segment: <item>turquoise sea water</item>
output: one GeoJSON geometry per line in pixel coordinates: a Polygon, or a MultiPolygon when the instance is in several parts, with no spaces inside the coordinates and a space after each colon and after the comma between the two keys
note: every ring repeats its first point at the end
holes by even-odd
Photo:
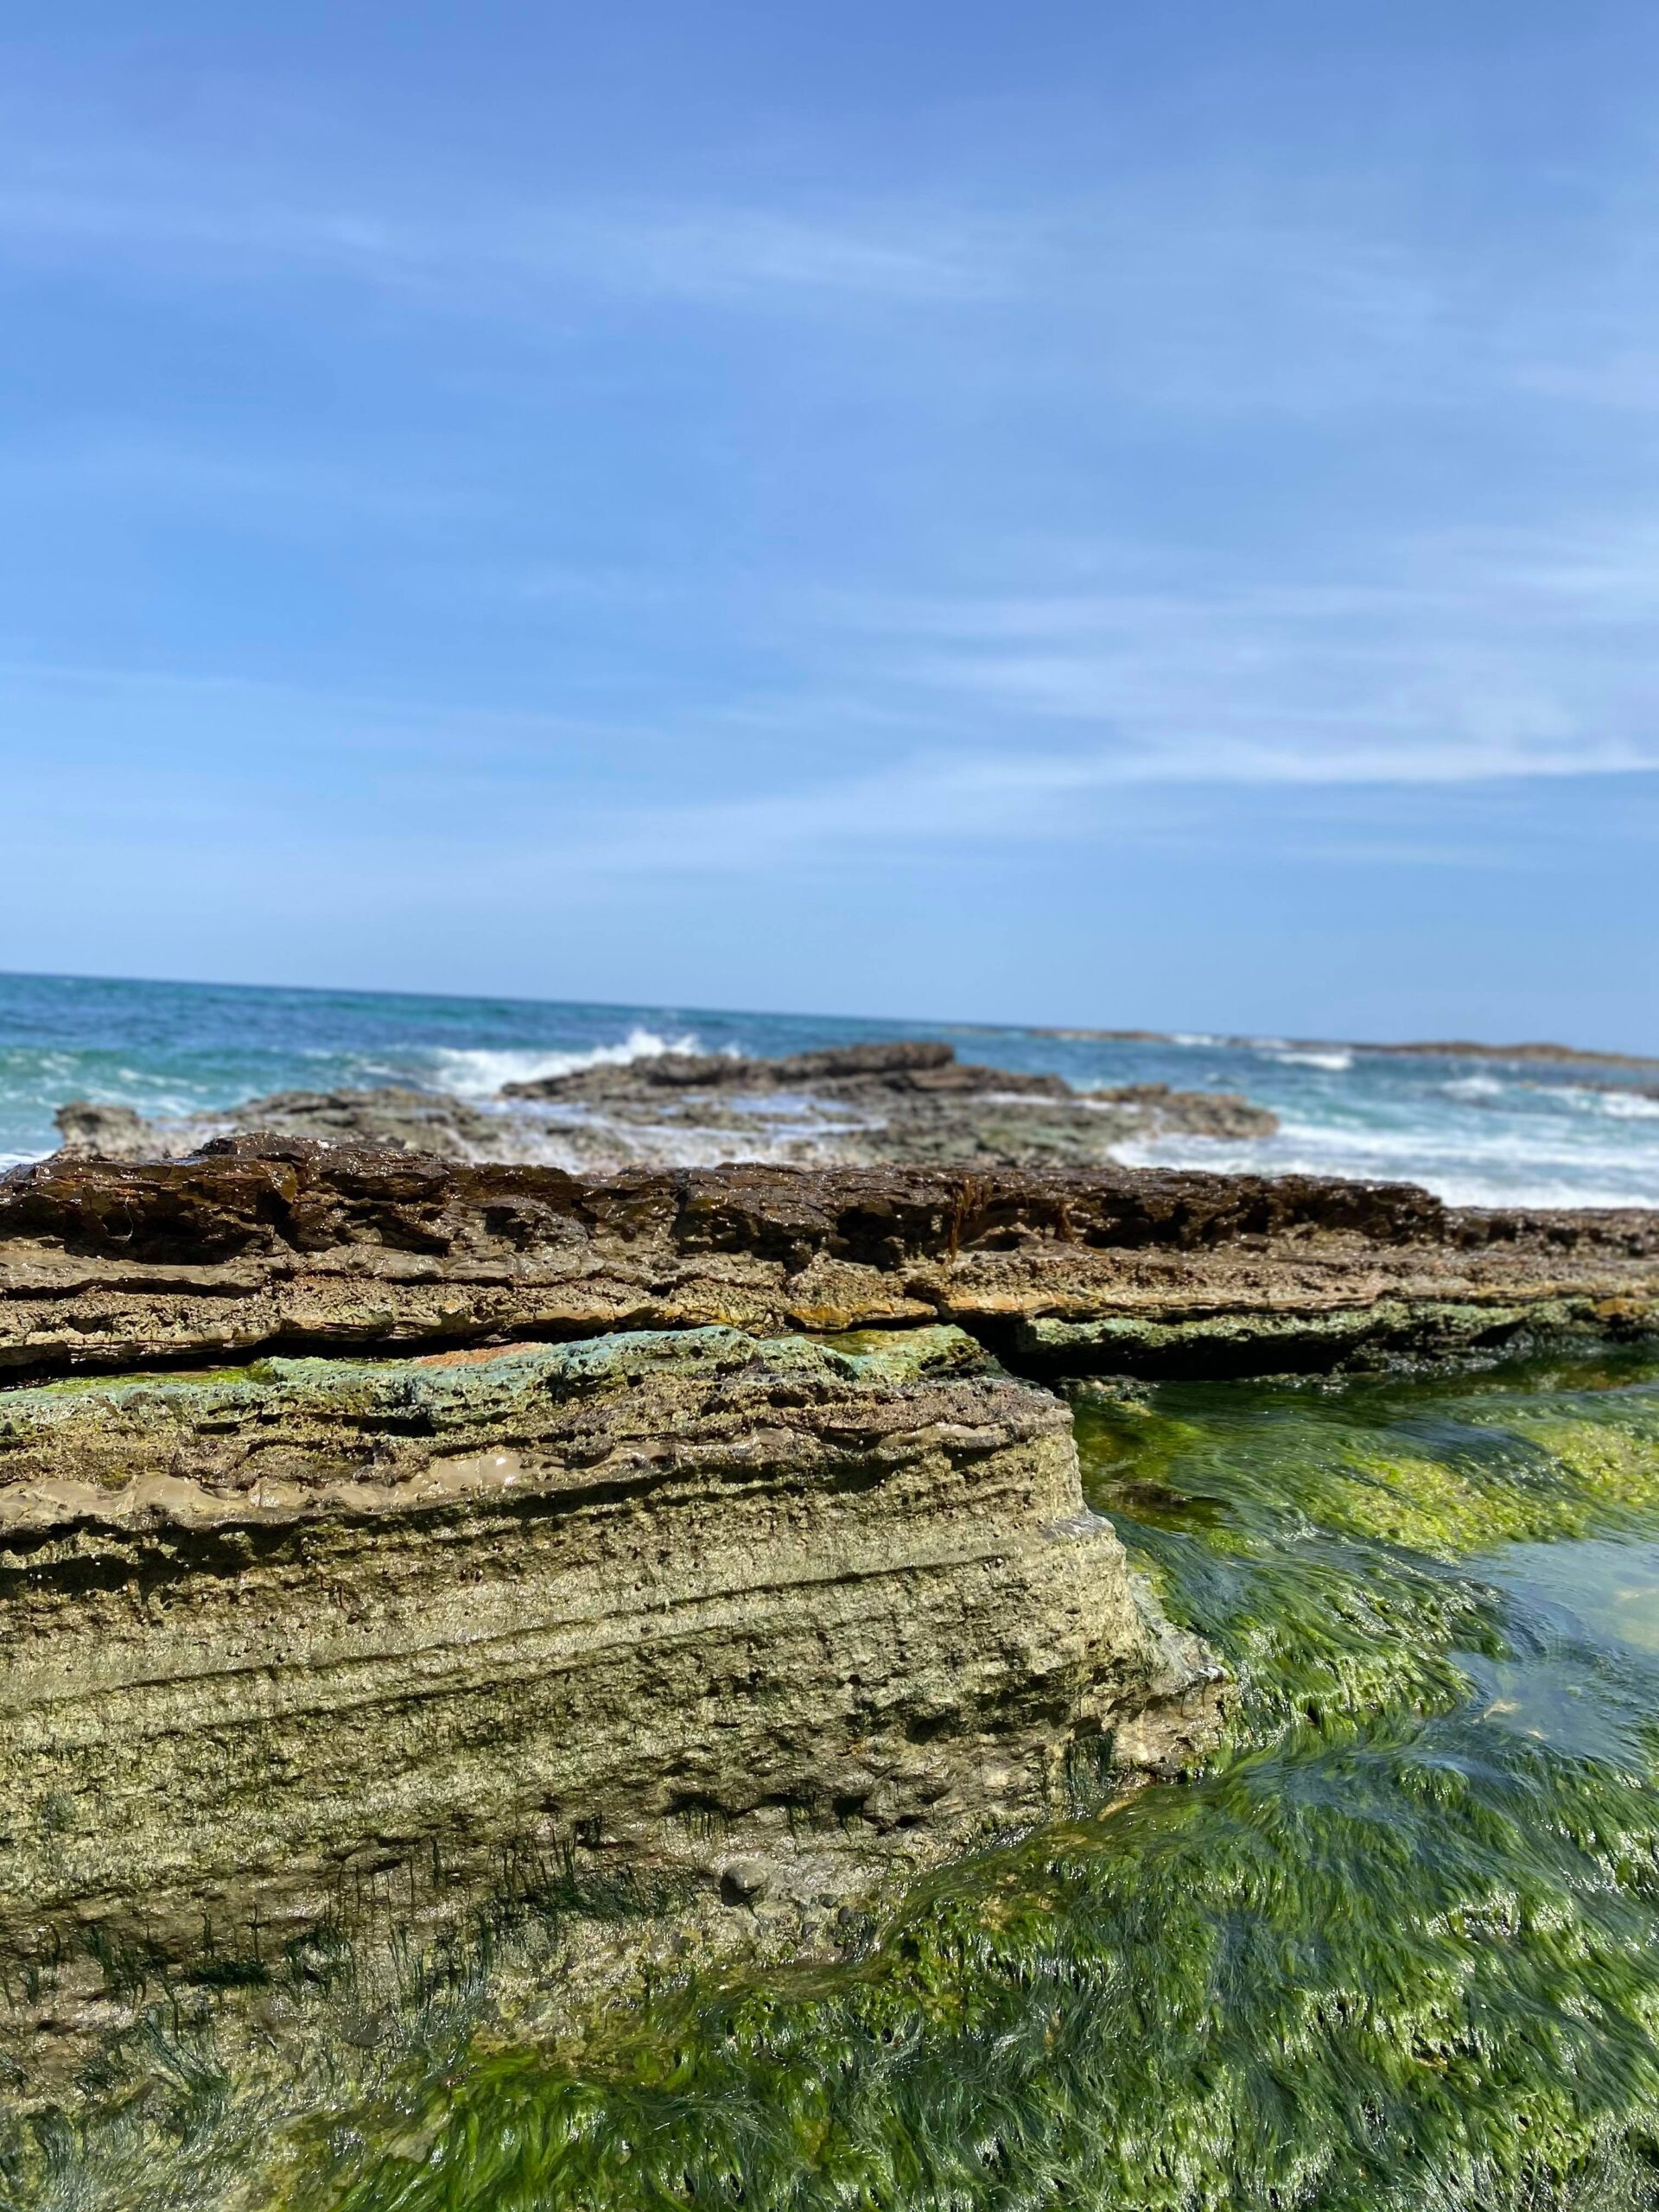
{"type": "Polygon", "coordinates": [[[1123,1156],[1170,1164],[1418,1180],[1457,1204],[1659,1205],[1659,1097],[1643,1095],[1659,1070],[1520,1066],[1459,1058],[1403,1058],[1278,1039],[1106,1040],[1002,1027],[697,1009],[0,976],[0,1166],[54,1148],[53,1109],[73,1096],[129,1104],[151,1115],[208,1110],[276,1090],[416,1084],[483,1100],[505,1082],[671,1047],[774,1054],[869,1038],[921,1034],[950,1040],[963,1058],[1060,1073],[1082,1088],[1147,1081],[1243,1093],[1281,1115],[1277,1137],[1237,1145],[1174,1139],[1123,1156]]]}

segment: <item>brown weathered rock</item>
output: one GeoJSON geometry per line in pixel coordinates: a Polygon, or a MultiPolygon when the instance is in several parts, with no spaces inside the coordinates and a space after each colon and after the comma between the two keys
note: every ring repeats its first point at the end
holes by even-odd
{"type": "Polygon", "coordinates": [[[250,1136],[225,1141],[191,1161],[130,1166],[58,1158],[0,1178],[0,1365],[18,1373],[239,1357],[279,1348],[396,1350],[720,1323],[764,1334],[950,1320],[971,1329],[1006,1357],[1043,1371],[1268,1371],[1503,1342],[1525,1330],[1649,1326],[1659,1284],[1659,1214],[1635,1211],[1556,1214],[1452,1210],[1413,1186],[1132,1170],[972,1174],[923,1169],[798,1171],[756,1166],[579,1178],[553,1168],[449,1165],[428,1158],[250,1136]]]}
{"type": "Polygon", "coordinates": [[[66,1154],[131,1161],[184,1158],[220,1135],[251,1127],[331,1143],[370,1141],[385,1149],[421,1152],[458,1161],[488,1157],[499,1144],[503,1125],[499,1119],[447,1094],[391,1086],[372,1090],[276,1093],[218,1115],[147,1122],[130,1108],[70,1101],[54,1115],[66,1154]]]}
{"type": "Polygon", "coordinates": [[[901,1040],[808,1052],[773,1060],[671,1053],[505,1087],[503,1096],[602,1114],[617,1142],[630,1141],[653,1161],[677,1165],[690,1131],[721,1131],[734,1140],[734,1156],[749,1150],[802,1165],[954,1162],[974,1166],[1097,1164],[1109,1160],[1114,1144],[1179,1132],[1233,1140],[1272,1135],[1277,1117],[1232,1094],[1179,1092],[1165,1084],[1131,1085],[1079,1095],[1061,1077],[960,1063],[947,1043],[901,1040]],[[765,1118],[766,1102],[795,1093],[833,1117],[828,1127],[795,1131],[765,1118]],[[673,1123],[662,1122],[664,1092],[674,1094],[673,1123]]]}
{"type": "Polygon", "coordinates": [[[130,1107],[73,1099],[56,1109],[53,1118],[60,1135],[62,1152],[67,1155],[124,1160],[170,1157],[167,1145],[159,1138],[156,1128],[130,1107]]]}
{"type": "Polygon", "coordinates": [[[1000,1093],[1021,1097],[1065,1098],[1076,1095],[1058,1075],[1026,1073],[958,1062],[950,1045],[919,1039],[816,1050],[776,1058],[669,1052],[618,1065],[601,1064],[559,1076],[504,1085],[503,1097],[546,1100],[630,1098],[660,1089],[762,1092],[804,1089],[826,1097],[883,1092],[934,1095],[1000,1093]]]}

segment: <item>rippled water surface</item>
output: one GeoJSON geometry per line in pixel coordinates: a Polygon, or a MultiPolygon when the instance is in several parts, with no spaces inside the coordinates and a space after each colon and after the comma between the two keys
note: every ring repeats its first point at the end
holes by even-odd
{"type": "Polygon", "coordinates": [[[413,1083],[486,1100],[505,1083],[669,1048],[776,1054],[880,1036],[927,1035],[949,1039],[964,1058],[1060,1073],[1082,1088],[1153,1081],[1189,1089],[1239,1091],[1275,1109],[1282,1122],[1276,1137],[1233,1146],[1182,1137],[1125,1156],[1151,1162],[1419,1180],[1455,1203],[1611,1205],[1659,1202],[1658,1069],[1503,1065],[1456,1058],[1408,1058],[1276,1040],[1109,1040],[1027,1030],[643,1007],[0,976],[0,1165],[53,1148],[52,1110],[73,1096],[130,1105],[152,1115],[210,1110],[274,1090],[413,1083]]]}
{"type": "Polygon", "coordinates": [[[585,2044],[545,2049],[493,2019],[486,1968],[418,1987],[377,2042],[353,2029],[312,2076],[261,2080],[162,2034],[87,2087],[84,2102],[10,2139],[15,2201],[66,2206],[282,2202],[376,2212],[512,2212],[571,2208],[1098,2208],[1114,2212],[1627,2209],[1659,2202],[1659,1357],[1630,1351],[1517,1363],[1456,1379],[1079,1389],[1077,1421],[1089,1488],[1173,1611],[1212,1639],[1241,1685],[1233,1742],[1209,1772],[1011,1840],[921,1884],[851,1961],[678,1986],[594,2022],[585,2044]]]}

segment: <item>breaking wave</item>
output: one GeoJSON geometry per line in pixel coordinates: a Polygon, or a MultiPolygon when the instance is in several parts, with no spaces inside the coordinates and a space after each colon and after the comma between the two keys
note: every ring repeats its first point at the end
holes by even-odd
{"type": "Polygon", "coordinates": [[[1541,1086],[1550,1096],[1561,1100],[1578,1111],[1596,1114],[1617,1120],[1659,1119],[1659,1098],[1634,1090],[1615,1089],[1593,1089],[1580,1086],[1541,1086]]]}
{"type": "Polygon", "coordinates": [[[637,1025],[621,1042],[579,1050],[560,1051],[498,1048],[436,1048],[432,1054],[434,1080],[444,1090],[467,1099],[493,1099],[508,1082],[530,1082],[569,1075],[590,1067],[626,1065],[671,1052],[696,1054],[703,1049],[696,1033],[690,1032],[671,1038],[637,1025]]]}
{"type": "Polygon", "coordinates": [[[1328,1176],[1419,1184],[1452,1205],[1621,1208],[1659,1204],[1659,1160],[1650,1148],[1637,1153],[1611,1133],[1597,1141],[1585,1125],[1501,1126],[1472,1133],[1463,1127],[1339,1127],[1288,1118],[1274,1137],[1221,1145],[1179,1135],[1128,1143],[1115,1148],[1126,1165],[1211,1168],[1220,1172],[1328,1176]]]}
{"type": "Polygon", "coordinates": [[[1343,1049],[1321,1050],[1289,1048],[1274,1051],[1273,1056],[1280,1064],[1288,1066],[1305,1066],[1333,1072],[1348,1072],[1354,1064],[1352,1052],[1343,1049]]]}

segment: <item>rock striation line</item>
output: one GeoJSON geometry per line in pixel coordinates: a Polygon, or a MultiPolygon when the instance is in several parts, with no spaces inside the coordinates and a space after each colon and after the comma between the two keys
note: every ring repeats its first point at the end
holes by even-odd
{"type": "Polygon", "coordinates": [[[962,1332],[942,1326],[892,1335],[864,1352],[717,1327],[379,1363],[277,1358],[236,1371],[29,1386],[0,1393],[0,1974],[16,2035],[75,2039],[111,2015],[112,1979],[269,1974],[330,1931],[354,1939],[391,1907],[404,1942],[488,1900],[506,1881],[628,1888],[719,1944],[811,1940],[832,1914],[973,1838],[1063,1808],[1082,1758],[1094,1788],[1192,1764],[1217,1733],[1221,1675],[1138,1586],[1109,1523],[1084,1510],[1068,1414],[1058,1399],[1001,1374],[962,1332]]]}

